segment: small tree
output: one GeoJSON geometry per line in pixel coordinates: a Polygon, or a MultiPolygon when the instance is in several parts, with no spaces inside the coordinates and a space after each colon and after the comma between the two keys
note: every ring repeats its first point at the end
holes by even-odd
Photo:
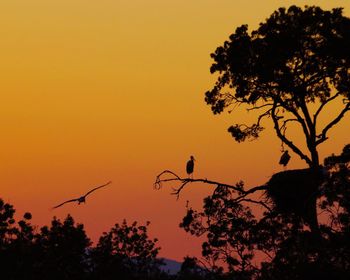
{"type": "Polygon", "coordinates": [[[92,252],[92,259],[95,266],[94,269],[94,273],[98,279],[113,279],[117,276],[121,279],[155,279],[160,273],[161,260],[156,258],[161,247],[156,247],[157,239],[149,239],[147,231],[148,231],[149,222],[144,225],[137,226],[137,222],[133,222],[129,227],[125,219],[122,224],[117,224],[107,233],[105,233],[101,236],[97,245],[92,252]]]}
{"type": "Polygon", "coordinates": [[[32,276],[35,272],[35,252],[33,244],[34,234],[34,229],[30,222],[32,217],[30,213],[25,213],[22,219],[17,222],[14,216],[16,211],[12,205],[0,199],[0,255],[1,277],[5,279],[24,279],[32,276]]]}
{"type": "MultiPolygon", "coordinates": [[[[179,272],[177,274],[176,279],[183,280],[196,280],[213,279],[209,273],[209,272],[205,270],[205,269],[201,264],[198,259],[194,257],[191,257],[185,256],[179,272]]],[[[217,276],[216,279],[220,279],[217,276]]]]}
{"type": "Polygon", "coordinates": [[[87,256],[88,249],[91,243],[85,232],[83,224],[76,224],[72,216],[68,215],[63,222],[55,217],[53,219],[50,227],[46,226],[42,227],[36,236],[35,245],[40,253],[36,260],[39,274],[38,279],[86,279],[88,271],[88,265],[87,256]]]}
{"type": "Polygon", "coordinates": [[[11,204],[5,203],[1,198],[0,201],[0,246],[1,250],[4,250],[8,244],[12,241],[14,233],[16,232],[15,225],[15,220],[14,218],[15,210],[11,204]]]}

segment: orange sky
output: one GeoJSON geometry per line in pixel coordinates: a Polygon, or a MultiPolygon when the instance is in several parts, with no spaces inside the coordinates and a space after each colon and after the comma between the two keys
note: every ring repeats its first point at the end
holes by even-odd
{"type": "MultiPolygon", "coordinates": [[[[34,214],[33,222],[39,225],[48,224],[54,215],[63,218],[70,212],[77,221],[85,224],[89,236],[95,240],[102,233],[124,218],[130,221],[151,221],[151,233],[160,239],[161,255],[180,260],[186,255],[199,254],[199,243],[179,229],[178,225],[185,211],[186,200],[190,200],[192,205],[199,206],[210,187],[195,185],[184,191],[179,201],[169,194],[170,190],[153,191],[155,175],[164,169],[170,169],[184,176],[185,163],[191,154],[197,158],[195,176],[232,183],[242,179],[250,186],[265,183],[273,173],[282,169],[277,163],[280,155],[280,144],[271,130],[267,130],[259,141],[236,144],[226,131],[228,126],[238,119],[238,114],[214,116],[204,102],[204,92],[212,86],[214,78],[209,72],[211,61],[209,56],[239,25],[247,23],[254,28],[280,6],[315,4],[327,9],[340,6],[345,7],[345,15],[349,15],[350,1],[301,1],[179,0],[175,1],[153,0],[49,0],[10,0],[0,4],[0,96],[0,122],[1,126],[0,149],[0,197],[13,204],[20,214],[28,210],[34,214]],[[61,201],[84,193],[91,187],[110,180],[114,181],[112,185],[95,193],[84,206],[68,205],[52,212],[47,209],[61,201]]],[[[331,131],[332,138],[319,149],[322,157],[332,152],[338,153],[349,140],[348,124],[350,119],[348,115],[339,126],[331,131]]],[[[305,165],[294,155],[289,168],[297,168],[305,165]]],[[[245,115],[241,119],[252,119],[245,115]]]]}

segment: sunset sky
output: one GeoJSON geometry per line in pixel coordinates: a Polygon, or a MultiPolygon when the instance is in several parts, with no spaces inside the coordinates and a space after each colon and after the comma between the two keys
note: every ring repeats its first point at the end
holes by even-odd
{"type": "MultiPolygon", "coordinates": [[[[277,164],[281,154],[279,141],[269,126],[258,141],[237,144],[227,132],[227,127],[236,121],[250,121],[254,118],[243,110],[238,113],[214,115],[204,101],[204,94],[213,84],[216,78],[208,72],[212,61],[210,55],[240,24],[249,24],[250,29],[255,28],[280,6],[299,5],[318,5],[325,9],[344,7],[344,15],[350,16],[350,1],[344,1],[202,0],[49,0],[11,0],[0,3],[0,128],[0,197],[14,205],[20,215],[27,211],[33,213],[33,223],[41,226],[49,223],[53,216],[64,219],[69,212],[76,221],[85,225],[88,234],[95,242],[100,234],[125,218],[130,222],[136,220],[143,224],[149,219],[151,235],[160,239],[161,256],[179,260],[188,255],[200,255],[199,241],[191,237],[178,227],[184,214],[187,199],[195,207],[199,207],[204,197],[212,191],[211,186],[193,185],[185,190],[179,200],[170,195],[170,187],[155,192],[153,185],[156,175],[166,168],[186,177],[185,165],[191,154],[197,159],[194,176],[230,183],[243,180],[248,187],[265,183],[273,173],[283,169],[277,164]],[[52,212],[49,208],[62,201],[79,196],[91,188],[110,180],[114,183],[88,197],[86,205],[69,204],[52,212]]],[[[349,114],[338,126],[330,131],[331,138],[320,147],[321,159],[333,152],[338,154],[349,141],[349,114]]],[[[293,153],[289,168],[298,168],[306,165],[293,153]]]]}

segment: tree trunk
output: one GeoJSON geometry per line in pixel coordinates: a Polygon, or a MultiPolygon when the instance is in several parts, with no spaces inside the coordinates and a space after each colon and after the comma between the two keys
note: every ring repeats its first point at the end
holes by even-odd
{"type": "Polygon", "coordinates": [[[312,160],[313,164],[314,165],[310,166],[312,179],[312,186],[310,186],[312,190],[309,202],[307,206],[307,215],[308,215],[307,219],[308,219],[307,223],[309,224],[311,232],[318,238],[320,237],[320,232],[317,214],[317,199],[321,182],[322,182],[322,176],[321,169],[319,163],[319,159],[317,151],[315,147],[311,152],[312,160]]]}

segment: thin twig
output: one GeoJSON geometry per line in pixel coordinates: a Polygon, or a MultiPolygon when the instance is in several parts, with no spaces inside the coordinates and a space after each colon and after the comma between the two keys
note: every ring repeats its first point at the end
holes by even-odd
{"type": "Polygon", "coordinates": [[[245,109],[248,111],[251,111],[260,109],[268,106],[272,106],[274,104],[272,103],[267,103],[259,106],[255,106],[250,108],[245,109]]]}
{"type": "Polygon", "coordinates": [[[272,212],[272,209],[265,204],[265,203],[261,201],[257,201],[252,199],[245,198],[241,198],[243,199],[234,200],[238,202],[238,203],[241,202],[248,202],[261,205],[261,206],[265,207],[268,211],[272,212]]]}

